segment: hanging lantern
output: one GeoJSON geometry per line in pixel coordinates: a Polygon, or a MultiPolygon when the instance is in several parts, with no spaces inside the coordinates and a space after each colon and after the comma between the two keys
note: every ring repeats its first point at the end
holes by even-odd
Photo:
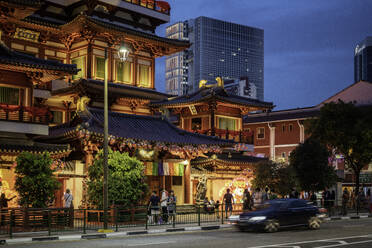
{"type": "Polygon", "coordinates": [[[120,47],[118,51],[118,55],[119,59],[123,62],[126,61],[129,55],[130,51],[125,45],[124,42],[122,42],[120,47]]]}

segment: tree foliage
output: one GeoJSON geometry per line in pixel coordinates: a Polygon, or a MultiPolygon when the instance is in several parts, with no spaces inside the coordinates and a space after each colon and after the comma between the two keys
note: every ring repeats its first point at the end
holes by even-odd
{"type": "Polygon", "coordinates": [[[268,160],[267,161],[263,161],[257,164],[254,168],[254,173],[255,177],[252,182],[254,188],[258,187],[262,189],[268,187],[272,191],[280,195],[284,196],[290,193],[295,186],[295,182],[293,173],[293,169],[291,167],[281,163],[276,163],[272,161],[268,160]]]}
{"type": "Polygon", "coordinates": [[[357,107],[352,103],[345,103],[340,100],[336,103],[332,102],[324,105],[321,109],[319,118],[315,119],[308,123],[308,129],[312,136],[318,139],[328,147],[343,155],[345,160],[345,164],[354,171],[356,182],[356,190],[359,190],[359,176],[362,169],[371,162],[372,158],[372,107],[357,107]]]}
{"type": "MultiPolygon", "coordinates": [[[[148,190],[147,184],[145,183],[144,168],[143,163],[135,158],[128,155],[128,153],[121,153],[117,151],[109,150],[108,159],[108,198],[109,204],[121,205],[126,207],[137,204],[142,200],[143,200],[148,190]]],[[[89,167],[88,174],[89,180],[87,184],[88,186],[88,195],[89,203],[97,207],[103,208],[103,151],[101,150],[96,156],[94,163],[89,167]]]]}
{"type": "Polygon", "coordinates": [[[290,164],[293,168],[296,176],[297,182],[301,189],[307,191],[317,191],[322,190],[326,187],[330,187],[334,185],[337,181],[337,176],[335,172],[334,168],[329,165],[328,160],[330,153],[326,146],[322,144],[317,140],[310,138],[303,143],[299,145],[291,152],[290,159],[290,164]]]}
{"type": "Polygon", "coordinates": [[[16,158],[17,164],[15,171],[16,175],[15,188],[19,195],[19,204],[24,207],[45,208],[50,200],[54,198],[55,191],[60,187],[60,184],[53,174],[54,171],[51,168],[52,160],[48,153],[38,154],[34,154],[27,152],[23,152],[16,158]]]}

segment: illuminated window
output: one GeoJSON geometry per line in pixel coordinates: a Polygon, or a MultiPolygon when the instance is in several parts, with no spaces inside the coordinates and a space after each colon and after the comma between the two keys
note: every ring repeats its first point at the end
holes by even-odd
{"type": "Polygon", "coordinates": [[[53,121],[51,122],[58,124],[64,123],[63,122],[63,112],[59,111],[51,111],[53,116],[53,121]]]}
{"type": "Polygon", "coordinates": [[[105,59],[101,57],[95,57],[95,74],[96,78],[104,79],[105,73],[105,59]]]}
{"type": "Polygon", "coordinates": [[[151,67],[148,65],[139,64],[138,77],[138,86],[145,87],[151,87],[151,67]]]}
{"type": "Polygon", "coordinates": [[[264,139],[265,137],[265,129],[262,127],[261,127],[257,129],[257,139],[264,139]]]}
{"type": "Polygon", "coordinates": [[[237,120],[235,119],[227,118],[223,118],[219,117],[218,120],[218,128],[220,129],[237,130],[237,120]]]}
{"type": "Polygon", "coordinates": [[[73,80],[81,78],[85,76],[85,56],[80,56],[82,57],[79,57],[71,59],[71,64],[75,64],[80,71],[75,75],[72,75],[72,78],[73,80]]]}
{"type": "Polygon", "coordinates": [[[7,104],[15,105],[19,105],[19,94],[20,90],[18,88],[0,87],[0,103],[7,104]]]}
{"type": "Polygon", "coordinates": [[[121,62],[117,61],[116,64],[116,81],[121,82],[128,84],[132,84],[133,82],[133,74],[132,70],[133,66],[133,63],[129,61],[121,62]]]}

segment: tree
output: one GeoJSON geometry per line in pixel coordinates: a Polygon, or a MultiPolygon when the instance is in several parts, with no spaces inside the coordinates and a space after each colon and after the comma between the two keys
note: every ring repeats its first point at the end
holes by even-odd
{"type": "MultiPolygon", "coordinates": [[[[148,188],[147,184],[145,183],[144,168],[142,162],[133,157],[131,157],[126,153],[121,153],[117,151],[109,150],[108,159],[108,199],[109,203],[128,207],[137,204],[142,200],[143,200],[147,192],[148,188]]],[[[101,150],[97,155],[93,165],[90,166],[88,172],[89,181],[87,182],[89,203],[95,206],[102,208],[103,206],[103,151],[101,150]]]]}
{"type": "Polygon", "coordinates": [[[45,208],[50,200],[54,198],[54,192],[60,188],[60,184],[53,173],[55,171],[51,169],[52,160],[48,153],[34,154],[27,152],[23,152],[16,158],[17,165],[15,171],[16,175],[15,188],[19,195],[19,204],[24,207],[45,208]]]}
{"type": "Polygon", "coordinates": [[[262,189],[266,187],[278,194],[283,196],[289,194],[295,186],[293,171],[291,167],[284,164],[278,163],[268,160],[267,161],[263,161],[257,164],[254,168],[254,173],[255,177],[252,182],[254,188],[260,187],[262,189]]]}
{"type": "Polygon", "coordinates": [[[326,146],[322,144],[317,140],[310,138],[303,143],[299,145],[292,152],[290,156],[290,163],[293,168],[296,175],[297,181],[302,190],[309,191],[317,191],[322,190],[326,187],[333,186],[337,181],[337,176],[334,169],[329,165],[328,160],[330,153],[326,146]]]}
{"type": "Polygon", "coordinates": [[[345,103],[340,100],[336,103],[332,102],[324,105],[321,109],[319,118],[311,121],[307,124],[309,132],[311,133],[313,137],[318,139],[323,143],[327,145],[327,147],[344,156],[345,164],[347,167],[353,170],[355,176],[356,188],[357,193],[359,190],[359,178],[361,170],[371,162],[372,158],[372,107],[357,107],[352,103],[345,103]]]}

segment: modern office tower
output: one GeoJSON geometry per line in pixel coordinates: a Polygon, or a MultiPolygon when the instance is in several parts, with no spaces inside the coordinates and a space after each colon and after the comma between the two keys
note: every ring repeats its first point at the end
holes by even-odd
{"type": "Polygon", "coordinates": [[[372,82],[372,36],[369,36],[364,40],[356,46],[355,50],[354,59],[354,76],[355,82],[364,81],[372,82]]]}
{"type": "Polygon", "coordinates": [[[203,79],[213,82],[216,77],[221,77],[225,80],[238,80],[243,77],[247,77],[257,90],[257,98],[262,101],[264,97],[264,31],[260,29],[232,23],[205,17],[198,17],[198,18],[176,23],[166,28],[166,36],[169,38],[189,40],[191,46],[183,52],[166,57],[166,92],[170,94],[175,94],[180,95],[198,90],[199,81],[203,79]]]}

